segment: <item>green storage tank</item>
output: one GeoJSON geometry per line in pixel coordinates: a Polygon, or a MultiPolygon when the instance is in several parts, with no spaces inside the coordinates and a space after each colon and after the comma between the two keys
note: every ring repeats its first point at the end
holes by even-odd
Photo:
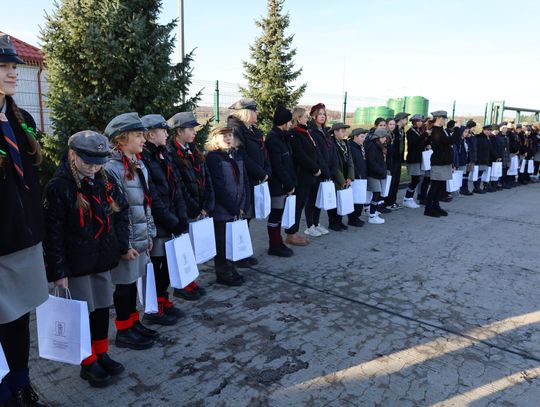
{"type": "Polygon", "coordinates": [[[363,125],[369,122],[368,112],[367,108],[363,107],[365,108],[358,108],[355,110],[354,119],[354,124],[357,125],[363,125]]]}
{"type": "Polygon", "coordinates": [[[403,111],[404,102],[404,98],[392,98],[387,100],[387,107],[393,110],[395,114],[403,111]]]}
{"type": "Polygon", "coordinates": [[[420,115],[427,116],[429,108],[429,100],[421,96],[411,96],[406,98],[406,112],[412,115],[418,114],[420,115]]]}
{"type": "Polygon", "coordinates": [[[373,108],[373,110],[371,124],[373,124],[377,117],[382,117],[385,119],[389,118],[394,116],[394,111],[393,109],[386,106],[378,106],[373,108]]]}

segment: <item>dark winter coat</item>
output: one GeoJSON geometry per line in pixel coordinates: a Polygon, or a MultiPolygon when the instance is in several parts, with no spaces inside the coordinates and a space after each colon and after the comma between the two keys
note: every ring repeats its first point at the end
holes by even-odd
{"type": "Polygon", "coordinates": [[[333,180],[337,190],[342,189],[347,179],[353,180],[355,178],[354,169],[354,165],[352,155],[348,144],[346,140],[343,140],[342,144],[340,145],[338,140],[334,137],[332,137],[334,143],[338,158],[338,167],[335,175],[333,178],[333,180]]]}
{"type": "Polygon", "coordinates": [[[422,152],[425,151],[426,143],[426,139],[427,133],[421,133],[419,129],[411,127],[406,133],[407,143],[407,163],[422,163],[422,152]]]}
{"type": "Polygon", "coordinates": [[[112,269],[118,265],[120,256],[128,251],[129,243],[129,210],[127,202],[113,179],[104,180],[99,172],[92,178],[82,178],[80,191],[78,188],[70,168],[69,161],[65,156],[51,181],[47,185],[43,202],[43,210],[45,221],[45,238],[43,244],[48,281],[56,281],[60,279],[101,273],[112,269]],[[88,210],[76,208],[77,195],[81,193],[90,206],[88,210]],[[108,202],[112,199],[120,207],[120,212],[113,213],[108,202]]]}
{"type": "Polygon", "coordinates": [[[181,146],[175,138],[170,138],[167,143],[167,150],[175,172],[177,177],[183,182],[185,194],[184,199],[186,203],[187,211],[187,215],[189,219],[197,218],[203,209],[210,215],[214,209],[214,197],[213,186],[205,160],[201,153],[197,150],[194,142],[187,145],[188,149],[181,146]]]}
{"type": "Polygon", "coordinates": [[[250,209],[250,187],[246,169],[243,160],[243,154],[236,150],[231,150],[230,153],[219,150],[208,152],[206,162],[210,173],[215,195],[215,207],[213,216],[216,221],[230,221],[240,216],[240,208],[245,214],[250,209]]]}
{"type": "Polygon", "coordinates": [[[312,121],[308,125],[308,129],[311,135],[314,139],[319,151],[319,166],[322,172],[321,179],[333,179],[338,168],[338,158],[335,145],[325,129],[319,129],[312,121]]]}
{"type": "Polygon", "coordinates": [[[156,227],[158,238],[170,238],[172,234],[178,235],[187,232],[188,228],[186,206],[184,199],[186,193],[181,179],[177,177],[177,173],[173,169],[165,146],[158,147],[154,143],[147,141],[144,146],[141,157],[148,171],[149,177],[149,188],[152,199],[152,213],[156,227]]]}
{"type": "Polygon", "coordinates": [[[386,160],[383,151],[382,146],[375,140],[365,140],[365,147],[367,167],[367,176],[372,178],[379,179],[385,179],[387,175],[387,171],[386,160]]]}
{"type": "Polygon", "coordinates": [[[291,144],[293,151],[293,157],[296,170],[298,185],[312,185],[318,177],[314,176],[320,169],[318,161],[318,149],[315,140],[310,134],[306,126],[299,125],[291,130],[291,144]]]}
{"type": "Polygon", "coordinates": [[[398,163],[402,163],[404,154],[405,146],[405,132],[403,128],[396,126],[392,133],[392,140],[389,146],[389,154],[388,154],[391,158],[392,163],[397,165],[398,163]]]}
{"type": "Polygon", "coordinates": [[[266,176],[270,177],[271,173],[271,166],[269,161],[268,152],[265,147],[263,135],[255,125],[249,128],[240,120],[233,116],[229,116],[228,121],[228,126],[233,128],[234,136],[240,141],[240,145],[238,149],[244,162],[251,188],[263,181],[266,176]]]}
{"type": "Polygon", "coordinates": [[[490,158],[491,162],[494,162],[500,159],[502,159],[502,156],[503,152],[502,151],[495,135],[488,137],[489,141],[491,145],[490,154],[490,158]]]}
{"type": "Polygon", "coordinates": [[[271,167],[271,175],[268,182],[271,196],[280,196],[287,195],[297,184],[296,171],[294,163],[293,152],[291,144],[291,135],[275,127],[267,135],[265,144],[268,151],[271,167]]]}
{"type": "MultiPolygon", "coordinates": [[[[10,254],[35,245],[42,241],[44,233],[43,214],[41,207],[41,198],[42,192],[39,183],[38,166],[34,165],[33,157],[27,152],[32,151],[26,134],[19,124],[12,109],[12,101],[11,97],[6,97],[7,108],[6,115],[16,138],[21,157],[25,182],[28,189],[21,185],[20,179],[9,156],[9,151],[4,137],[0,133],[0,149],[6,152],[8,156],[0,160],[0,212],[2,216],[2,224],[0,230],[0,256],[10,254]]],[[[36,125],[31,115],[23,109],[19,109],[27,126],[36,130],[36,125]]]]}
{"type": "Polygon", "coordinates": [[[502,134],[503,133],[498,133],[495,137],[498,152],[500,153],[504,168],[508,168],[510,164],[509,142],[507,136],[502,134]]]}
{"type": "Polygon", "coordinates": [[[507,134],[509,145],[509,150],[510,154],[519,154],[519,141],[517,136],[514,132],[510,131],[507,134]]]}
{"type": "Polygon", "coordinates": [[[491,166],[492,161],[492,157],[496,153],[492,151],[493,147],[488,138],[485,134],[482,133],[474,136],[476,143],[476,160],[474,163],[477,165],[484,165],[491,166]]]}
{"type": "Polygon", "coordinates": [[[365,149],[364,145],[359,145],[352,140],[349,140],[349,146],[353,160],[354,166],[355,179],[367,179],[367,166],[365,149]]]}
{"type": "Polygon", "coordinates": [[[431,166],[439,166],[450,165],[453,163],[452,156],[452,150],[451,145],[459,142],[461,135],[461,131],[454,131],[451,135],[444,129],[442,127],[434,126],[432,130],[431,139],[431,144],[433,152],[431,159],[431,166]]]}

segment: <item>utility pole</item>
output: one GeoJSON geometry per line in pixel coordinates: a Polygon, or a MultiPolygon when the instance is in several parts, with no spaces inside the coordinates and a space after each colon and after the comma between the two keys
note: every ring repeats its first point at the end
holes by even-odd
{"type": "MultiPolygon", "coordinates": [[[[183,65],[185,52],[184,43],[184,0],[178,0],[178,43],[179,63],[183,65]]],[[[182,91],[181,100],[183,105],[185,102],[186,97],[185,92],[182,91]]],[[[182,67],[182,77],[185,73],[182,67]]]]}
{"type": "Polygon", "coordinates": [[[452,120],[454,120],[455,116],[456,101],[454,99],[453,103],[452,116],[452,120]]]}

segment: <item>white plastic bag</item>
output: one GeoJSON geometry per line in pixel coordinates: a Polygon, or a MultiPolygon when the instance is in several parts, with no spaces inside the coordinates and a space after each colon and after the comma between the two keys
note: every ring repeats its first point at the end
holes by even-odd
{"type": "Polygon", "coordinates": [[[254,187],[254,199],[255,219],[264,219],[269,216],[271,209],[271,198],[267,181],[255,186],[254,187]]]}
{"type": "Polygon", "coordinates": [[[215,257],[216,253],[216,247],[214,225],[213,218],[208,217],[197,221],[189,223],[189,234],[195,258],[197,264],[205,263],[215,257]]]}
{"type": "Polygon", "coordinates": [[[353,192],[352,188],[348,188],[341,190],[337,191],[337,214],[341,216],[347,215],[354,212],[353,192]]]}
{"type": "Polygon", "coordinates": [[[528,160],[522,159],[519,171],[519,173],[525,173],[526,169],[527,161],[528,160]]]}
{"type": "Polygon", "coordinates": [[[0,344],[0,380],[1,380],[8,374],[10,370],[2,348],[0,344]]]}
{"type": "Polygon", "coordinates": [[[238,261],[249,257],[253,255],[253,251],[252,244],[247,221],[245,220],[238,220],[236,221],[226,223],[226,258],[231,261],[238,261]]]}
{"type": "Polygon", "coordinates": [[[503,173],[502,162],[494,162],[493,161],[492,166],[491,178],[495,178],[497,179],[501,177],[502,177],[503,173]]]}
{"type": "Polygon", "coordinates": [[[530,174],[534,174],[534,161],[532,160],[528,160],[527,163],[527,173],[530,174]]]}
{"type": "Polygon", "coordinates": [[[510,165],[508,170],[507,175],[511,176],[515,176],[518,175],[519,164],[519,160],[518,156],[514,155],[512,157],[511,155],[510,165]]]}
{"type": "Polygon", "coordinates": [[[459,190],[461,188],[462,184],[463,171],[457,170],[452,173],[452,178],[451,180],[447,180],[447,192],[455,192],[459,190]]]}
{"type": "Polygon", "coordinates": [[[152,262],[147,263],[147,268],[146,277],[140,277],[137,281],[137,289],[138,293],[139,301],[144,307],[144,312],[148,314],[158,312],[158,306],[156,286],[155,276],[153,264],[152,262]]]}
{"type": "Polygon", "coordinates": [[[195,280],[199,274],[189,235],[186,233],[165,243],[166,255],[171,287],[181,289],[185,287],[195,280]]]}
{"type": "Polygon", "coordinates": [[[335,184],[331,181],[325,181],[320,183],[316,200],[316,206],[321,209],[327,210],[334,209],[337,207],[335,184]]]}
{"type": "Polygon", "coordinates": [[[385,180],[383,180],[382,187],[381,197],[387,197],[389,194],[390,187],[391,185],[392,177],[391,175],[387,175],[385,180]]]}
{"type": "MultiPolygon", "coordinates": [[[[68,298],[61,298],[57,296],[49,295],[48,300],[36,308],[37,332],[38,340],[39,356],[46,359],[77,365],[92,354],[88,306],[86,301],[79,301],[68,298]]],[[[66,290],[67,295],[70,297],[69,290],[66,290]]]]}
{"type": "Polygon", "coordinates": [[[296,220],[296,195],[288,195],[285,201],[284,210],[282,217],[281,224],[281,228],[287,229],[291,227],[295,224],[296,220]]]}
{"type": "Polygon", "coordinates": [[[484,171],[481,177],[482,182],[487,183],[491,181],[491,167],[488,167],[488,169],[484,171]]]}
{"type": "Polygon", "coordinates": [[[474,182],[475,182],[478,180],[479,176],[479,166],[477,166],[475,165],[471,171],[469,173],[469,181],[474,182]]]}
{"type": "Polygon", "coordinates": [[[367,180],[365,179],[355,179],[352,183],[353,203],[356,204],[363,204],[367,202],[367,180]]]}
{"type": "Polygon", "coordinates": [[[422,152],[422,157],[421,170],[426,171],[432,170],[431,169],[431,157],[433,153],[433,151],[431,150],[427,150],[422,152]]]}

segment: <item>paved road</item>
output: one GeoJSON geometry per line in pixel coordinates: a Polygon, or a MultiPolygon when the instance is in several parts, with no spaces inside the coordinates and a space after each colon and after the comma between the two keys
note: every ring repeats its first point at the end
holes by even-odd
{"type": "Polygon", "coordinates": [[[241,288],[227,289],[214,285],[212,272],[201,272],[209,293],[201,302],[179,304],[189,314],[178,326],[161,329],[162,338],[153,349],[141,352],[121,350],[111,346],[111,354],[126,365],[126,371],[114,385],[106,389],[94,390],[78,378],[78,367],[37,359],[35,349],[32,355],[33,380],[44,399],[56,406],[405,406],[540,406],[540,295],[539,251],[538,246],[540,183],[494,194],[457,198],[446,206],[451,216],[435,220],[423,216],[421,210],[404,209],[386,216],[387,223],[316,238],[308,247],[295,249],[297,255],[287,260],[267,257],[265,223],[255,222],[252,234],[260,265],[245,272],[248,282],[241,288]]]}

